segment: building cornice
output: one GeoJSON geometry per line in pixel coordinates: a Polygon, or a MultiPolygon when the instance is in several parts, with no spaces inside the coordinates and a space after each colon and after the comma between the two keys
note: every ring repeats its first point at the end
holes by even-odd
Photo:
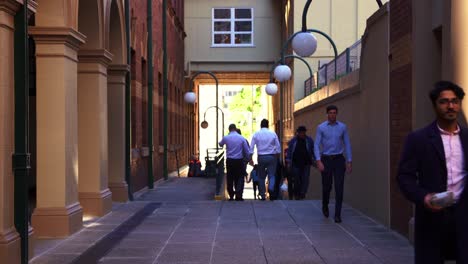
{"type": "Polygon", "coordinates": [[[114,57],[112,53],[105,49],[101,49],[85,50],[80,49],[78,53],[78,57],[80,62],[97,62],[107,67],[112,61],[113,57],[114,57]]]}
{"type": "Polygon", "coordinates": [[[66,27],[29,27],[29,33],[33,36],[37,43],[49,44],[62,43],[75,50],[79,50],[80,45],[85,44],[86,36],[72,28],[66,27]]]}

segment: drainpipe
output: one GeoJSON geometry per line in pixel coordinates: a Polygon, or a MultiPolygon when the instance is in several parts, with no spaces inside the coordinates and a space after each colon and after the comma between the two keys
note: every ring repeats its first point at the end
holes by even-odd
{"type": "Polygon", "coordinates": [[[168,108],[168,82],[167,77],[168,73],[167,64],[167,31],[166,27],[167,13],[167,0],[162,0],[162,37],[163,67],[163,125],[163,148],[164,152],[163,157],[163,175],[165,180],[169,179],[168,178],[168,151],[167,153],[168,147],[168,108]]]}
{"type": "Polygon", "coordinates": [[[15,111],[14,118],[14,135],[15,151],[12,158],[14,177],[14,217],[15,227],[21,238],[21,263],[24,264],[28,263],[28,241],[29,227],[28,220],[29,216],[28,193],[28,179],[30,176],[30,155],[28,147],[29,140],[28,135],[29,129],[28,125],[29,121],[29,72],[28,65],[29,61],[28,48],[28,0],[24,0],[22,8],[16,14],[14,20],[15,29],[14,38],[14,80],[15,84],[14,89],[14,107],[15,111]]]}
{"type": "Polygon", "coordinates": [[[152,33],[153,29],[152,25],[153,21],[152,16],[152,0],[147,0],[147,29],[148,33],[147,46],[147,58],[148,64],[147,68],[148,74],[147,73],[148,79],[148,98],[147,102],[148,112],[147,118],[148,116],[148,145],[149,149],[148,166],[148,188],[153,190],[154,186],[153,163],[153,155],[154,151],[153,140],[153,44],[152,33]]]}
{"type": "MultiPolygon", "coordinates": [[[[133,195],[131,181],[131,166],[130,162],[131,152],[131,93],[131,69],[126,73],[125,82],[125,178],[128,188],[128,196],[130,201],[133,201],[133,195]]],[[[130,0],[125,0],[125,9],[126,31],[127,65],[131,67],[131,56],[130,33],[130,0]]]]}

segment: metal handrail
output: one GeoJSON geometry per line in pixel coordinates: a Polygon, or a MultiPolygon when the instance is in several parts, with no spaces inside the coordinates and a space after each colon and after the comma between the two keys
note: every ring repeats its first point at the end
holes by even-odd
{"type": "Polygon", "coordinates": [[[339,54],[335,59],[331,61],[326,64],[320,66],[318,70],[309,78],[304,82],[304,90],[305,92],[304,97],[318,90],[322,87],[330,83],[330,81],[338,79],[360,68],[361,46],[361,40],[359,40],[339,54]],[[333,78],[334,74],[336,74],[336,78],[333,78]]]}

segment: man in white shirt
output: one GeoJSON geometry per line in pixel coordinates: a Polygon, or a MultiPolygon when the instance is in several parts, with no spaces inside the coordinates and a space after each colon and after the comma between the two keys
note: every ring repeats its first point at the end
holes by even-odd
{"type": "Polygon", "coordinates": [[[269,125],[268,120],[264,119],[261,122],[261,129],[254,134],[251,141],[250,150],[250,154],[253,155],[255,146],[257,147],[258,174],[259,182],[259,193],[261,197],[261,200],[265,200],[265,181],[267,174],[269,183],[268,187],[268,191],[270,195],[270,200],[276,199],[276,195],[274,191],[276,171],[278,160],[279,154],[281,153],[281,149],[278,137],[276,134],[268,129],[269,125]]]}

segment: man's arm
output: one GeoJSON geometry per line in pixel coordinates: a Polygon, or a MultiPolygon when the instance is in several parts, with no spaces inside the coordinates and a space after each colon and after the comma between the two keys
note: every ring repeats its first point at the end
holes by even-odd
{"type": "Polygon", "coordinates": [[[325,168],[324,167],[323,163],[321,162],[320,149],[321,142],[322,138],[322,134],[321,127],[320,124],[317,128],[317,129],[314,146],[314,153],[316,161],[317,167],[317,169],[321,172],[323,172],[325,168]]]}
{"type": "Polygon", "coordinates": [[[320,124],[317,128],[317,130],[314,145],[314,153],[316,161],[321,159],[320,154],[320,148],[322,137],[321,129],[320,124]]]}
{"type": "Polygon", "coordinates": [[[256,144],[256,133],[254,133],[254,135],[252,137],[250,144],[250,155],[253,155],[254,151],[254,148],[256,144]]]}
{"type": "Polygon", "coordinates": [[[422,206],[425,205],[425,197],[430,193],[418,185],[419,162],[419,158],[420,154],[418,150],[418,140],[416,134],[410,134],[407,138],[404,147],[399,164],[398,172],[397,177],[397,181],[402,192],[406,198],[414,203],[422,206]]]}
{"type": "Polygon", "coordinates": [[[224,136],[220,142],[219,141],[219,146],[223,147],[225,144],[225,138],[224,136]]]}
{"type": "Polygon", "coordinates": [[[275,132],[275,144],[276,154],[280,154],[281,152],[281,148],[278,137],[275,132]]]}
{"type": "Polygon", "coordinates": [[[314,139],[313,141],[312,137],[307,137],[307,139],[309,142],[308,144],[310,145],[311,151],[310,149],[311,153],[311,158],[310,156],[311,161],[310,161],[313,167],[317,167],[316,159],[314,151],[314,139]]]}
{"type": "Polygon", "coordinates": [[[288,147],[286,152],[285,161],[287,165],[291,165],[292,149],[294,138],[292,139],[288,142],[288,147]]]}
{"type": "Polygon", "coordinates": [[[348,174],[352,172],[352,154],[350,141],[349,136],[346,125],[344,125],[343,138],[343,142],[345,147],[346,159],[347,160],[346,165],[346,171],[348,174]]]}
{"type": "Polygon", "coordinates": [[[349,136],[346,125],[344,125],[343,140],[343,141],[345,148],[346,158],[348,162],[351,162],[352,160],[352,154],[350,141],[349,136]]]}
{"type": "Polygon", "coordinates": [[[249,161],[251,160],[250,149],[248,145],[248,144],[247,140],[243,140],[242,147],[243,154],[244,158],[244,160],[249,161]]]}

